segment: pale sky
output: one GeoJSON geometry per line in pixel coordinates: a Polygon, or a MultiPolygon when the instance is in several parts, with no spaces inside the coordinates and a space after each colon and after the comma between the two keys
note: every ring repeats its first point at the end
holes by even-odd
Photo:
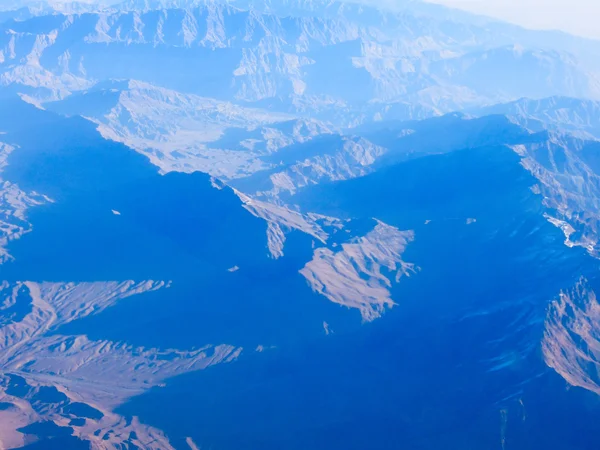
{"type": "Polygon", "coordinates": [[[429,1],[463,9],[513,22],[528,28],[545,29],[558,29],[583,36],[596,38],[600,39],[600,0],[427,0],[429,1]]]}

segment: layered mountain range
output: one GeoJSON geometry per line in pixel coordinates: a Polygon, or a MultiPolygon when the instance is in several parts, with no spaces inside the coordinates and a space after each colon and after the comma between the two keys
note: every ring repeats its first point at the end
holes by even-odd
{"type": "Polygon", "coordinates": [[[555,32],[537,32],[421,2],[408,0],[392,6],[319,0],[235,1],[132,0],[121,3],[21,1],[0,5],[0,442],[1,448],[296,449],[391,449],[404,448],[595,449],[600,407],[598,290],[600,247],[600,43],[555,32]]]}
{"type": "Polygon", "coordinates": [[[598,50],[588,41],[565,38],[562,47],[540,46],[541,37],[517,29],[458,22],[406,9],[397,13],[380,11],[371,7],[330,3],[324,11],[313,3],[292,2],[261,5],[211,2],[158,5],[142,2],[87,13],[42,15],[25,21],[8,20],[2,25],[0,42],[1,84],[19,84],[29,87],[32,96],[39,99],[60,98],[106,79],[135,79],[188,93],[268,107],[277,110],[327,119],[344,126],[382,117],[411,119],[528,96],[537,98],[554,95],[596,98],[600,95],[596,58],[598,50]]]}

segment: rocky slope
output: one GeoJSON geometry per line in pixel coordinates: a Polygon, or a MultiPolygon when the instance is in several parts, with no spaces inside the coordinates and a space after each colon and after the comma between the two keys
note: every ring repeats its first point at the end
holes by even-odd
{"type": "Polygon", "coordinates": [[[3,283],[1,291],[4,312],[29,306],[30,312],[19,318],[14,317],[0,329],[2,349],[0,398],[5,406],[0,413],[3,421],[14,422],[23,430],[20,434],[1,433],[1,442],[10,448],[27,441],[27,427],[42,420],[71,431],[72,435],[88,441],[92,448],[111,448],[128,443],[146,448],[172,448],[167,438],[159,431],[116,415],[111,411],[130,397],[159,384],[162,380],[185,372],[202,369],[211,365],[234,360],[242,349],[224,346],[213,348],[209,347],[192,352],[137,348],[120,343],[105,341],[93,341],[85,336],[63,336],[55,333],[62,325],[102,311],[131,296],[168,287],[165,282],[141,282],[68,284],[27,282],[13,284],[3,283]]]}
{"type": "Polygon", "coordinates": [[[16,149],[7,144],[0,143],[0,265],[12,258],[6,249],[8,245],[9,241],[20,238],[26,233],[31,231],[31,225],[27,220],[27,209],[36,206],[52,201],[48,197],[35,192],[25,193],[16,185],[1,178],[2,171],[6,165],[9,154],[16,149]]]}
{"type": "Polygon", "coordinates": [[[173,171],[188,172],[201,171],[223,179],[228,179],[250,174],[265,167],[256,157],[263,153],[255,147],[275,148],[288,142],[294,142],[294,137],[276,131],[277,124],[292,120],[291,116],[273,113],[258,109],[243,107],[227,102],[180,93],[139,82],[129,81],[99,86],[72,96],[64,101],[47,104],[45,108],[65,114],[85,116],[98,125],[98,129],[105,138],[121,142],[145,155],[165,173],[173,171]],[[238,128],[242,132],[258,134],[260,139],[249,139],[238,144],[220,145],[219,141],[226,139],[225,132],[232,133],[238,128]]]}
{"type": "Polygon", "coordinates": [[[539,181],[538,190],[544,197],[544,202],[550,209],[548,216],[549,220],[565,232],[567,246],[580,246],[588,250],[593,256],[598,256],[598,229],[599,223],[598,208],[598,173],[597,154],[600,144],[596,141],[586,141],[566,135],[550,133],[547,138],[534,143],[514,146],[514,150],[523,158],[522,163],[539,181]]]}
{"type": "Polygon", "coordinates": [[[558,373],[571,385],[586,389],[600,395],[599,372],[600,307],[594,291],[589,285],[588,280],[582,279],[571,289],[563,291],[551,304],[548,313],[542,348],[546,363],[558,373]]]}
{"type": "Polygon", "coordinates": [[[393,282],[399,282],[402,276],[410,276],[414,271],[413,265],[402,260],[402,255],[408,244],[414,237],[412,232],[402,232],[381,222],[372,231],[363,237],[342,245],[340,251],[322,248],[315,251],[314,257],[300,272],[308,281],[314,290],[321,293],[331,300],[344,306],[360,309],[364,321],[370,321],[380,317],[386,309],[395,305],[389,290],[393,282]],[[391,272],[391,277],[384,274],[386,270],[391,272]]]}

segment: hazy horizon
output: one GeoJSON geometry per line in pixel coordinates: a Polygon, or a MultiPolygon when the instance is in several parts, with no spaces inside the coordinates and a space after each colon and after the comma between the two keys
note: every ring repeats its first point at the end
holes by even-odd
{"type": "Polygon", "coordinates": [[[432,3],[437,3],[496,18],[517,24],[531,29],[558,30],[589,38],[600,39],[600,28],[598,28],[596,19],[600,13],[600,2],[593,0],[460,0],[426,0],[432,3]]]}

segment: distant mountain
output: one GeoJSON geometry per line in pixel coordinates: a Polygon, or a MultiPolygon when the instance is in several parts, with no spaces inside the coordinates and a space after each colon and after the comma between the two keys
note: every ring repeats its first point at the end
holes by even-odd
{"type": "Polygon", "coordinates": [[[564,95],[581,98],[599,98],[600,90],[600,79],[594,75],[587,74],[580,69],[578,61],[570,55],[559,52],[524,48],[519,45],[497,48],[481,52],[474,52],[455,58],[440,61],[432,72],[450,82],[469,87],[475,91],[488,97],[499,99],[503,96],[540,98],[549,96],[561,91],[564,95]],[[512,76],[515,72],[522,75],[517,78],[512,76]]]}
{"type": "Polygon", "coordinates": [[[51,11],[57,11],[77,13],[78,12],[89,12],[95,10],[102,9],[108,6],[120,2],[113,0],[7,0],[0,6],[0,10],[5,11],[17,10],[22,8],[26,8],[37,14],[42,15],[51,11]]]}
{"type": "Polygon", "coordinates": [[[563,48],[540,48],[534,34],[520,33],[512,27],[495,25],[493,34],[476,23],[462,23],[425,14],[410,3],[402,13],[343,3],[297,2],[258,5],[218,2],[163,6],[144,2],[145,6],[133,5],[101,10],[88,14],[54,14],[21,21],[6,21],[0,28],[0,83],[41,100],[63,98],[73,92],[88,89],[97,82],[113,79],[134,79],[182,92],[329,120],[344,126],[367,120],[386,118],[410,119],[446,113],[454,110],[528,97],[567,96],[599,98],[600,92],[597,74],[588,62],[595,54],[593,44],[581,45],[582,51],[576,55],[568,53],[573,47],[565,36],[563,48]],[[525,75],[515,78],[506,75],[513,69],[525,75]]]}
{"type": "Polygon", "coordinates": [[[529,131],[513,123],[506,116],[494,115],[475,119],[457,112],[445,116],[419,121],[397,122],[378,122],[348,130],[344,133],[334,132],[281,148],[278,152],[260,157],[268,166],[250,176],[238,178],[229,182],[235,187],[251,195],[294,203],[294,195],[309,186],[361,177],[388,166],[416,158],[486,145],[509,145],[525,143],[535,140],[529,131]]]}
{"type": "MultiPolygon", "coordinates": [[[[260,109],[241,106],[228,102],[178,92],[135,81],[105,82],[92,88],[75,94],[62,101],[46,103],[44,108],[70,116],[81,115],[96,123],[103,136],[118,142],[122,142],[148,156],[152,162],[166,172],[175,171],[186,172],[201,171],[225,179],[233,178],[260,170],[262,164],[255,158],[264,152],[258,150],[256,142],[248,148],[240,148],[240,143],[225,142],[227,130],[237,128],[248,131],[293,120],[293,116],[281,113],[275,113],[260,109]]],[[[276,135],[261,137],[267,147],[277,148],[276,135]]]]}
{"type": "Polygon", "coordinates": [[[275,154],[261,157],[260,160],[268,164],[269,168],[258,171],[251,176],[231,181],[232,185],[241,190],[259,197],[276,198],[293,194],[307,186],[339,180],[354,178],[364,175],[372,171],[371,165],[388,150],[365,139],[355,136],[342,136],[338,134],[330,134],[285,147],[275,154]]]}
{"type": "Polygon", "coordinates": [[[58,13],[69,14],[81,14],[104,10],[111,4],[110,0],[106,1],[88,0],[6,0],[0,7],[0,23],[10,20],[22,21],[41,16],[58,13]]]}
{"type": "Polygon", "coordinates": [[[562,131],[589,135],[600,139],[600,101],[588,100],[564,97],[551,97],[546,99],[534,100],[525,98],[512,102],[479,109],[470,112],[481,115],[496,114],[505,114],[522,125],[533,130],[547,128],[558,131],[562,131]]]}

